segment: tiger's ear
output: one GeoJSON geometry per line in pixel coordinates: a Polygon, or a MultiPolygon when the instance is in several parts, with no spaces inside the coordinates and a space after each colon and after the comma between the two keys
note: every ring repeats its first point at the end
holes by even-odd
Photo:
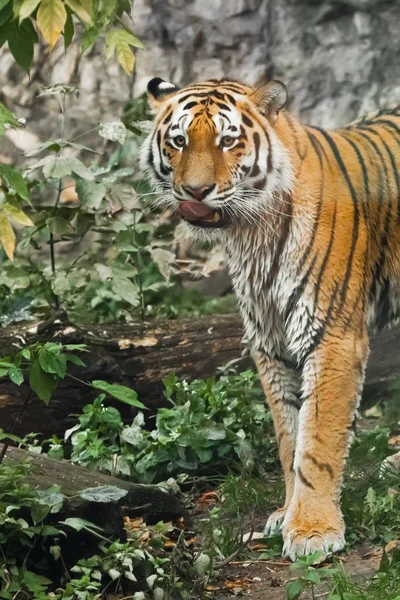
{"type": "Polygon", "coordinates": [[[157,77],[150,80],[147,87],[148,97],[149,103],[152,108],[156,110],[159,110],[163,103],[175,93],[179,90],[174,84],[167,82],[160,78],[157,77]]]}
{"type": "Polygon", "coordinates": [[[261,113],[268,118],[271,123],[275,122],[280,110],[283,108],[287,101],[288,95],[286,87],[281,81],[274,80],[263,86],[257,89],[251,96],[252,101],[255,103],[261,113]]]}

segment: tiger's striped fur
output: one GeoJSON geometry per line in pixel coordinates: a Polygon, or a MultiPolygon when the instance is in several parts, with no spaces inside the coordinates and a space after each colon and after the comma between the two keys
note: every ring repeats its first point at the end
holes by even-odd
{"type": "Polygon", "coordinates": [[[142,167],[166,202],[176,206],[190,198],[190,190],[208,190],[201,201],[221,215],[224,227],[204,229],[201,221],[188,224],[188,232],[195,237],[217,240],[224,245],[246,332],[274,420],[286,485],[286,504],[270,517],[266,527],[269,532],[283,521],[284,553],[292,558],[319,550],[326,554],[342,549],[345,543],[343,518],[339,507],[343,469],[350,441],[354,413],[360,398],[368,352],[368,326],[379,330],[400,318],[400,106],[381,110],[334,132],[303,125],[282,108],[286,98],[283,85],[276,81],[256,90],[232,80],[212,80],[180,89],[155,79],[150,84],[150,98],[158,110],[154,128],[142,151],[142,167]],[[220,145],[225,135],[236,138],[234,145],[226,150],[220,145]],[[183,147],[174,148],[174,131],[179,133],[183,147]]]}

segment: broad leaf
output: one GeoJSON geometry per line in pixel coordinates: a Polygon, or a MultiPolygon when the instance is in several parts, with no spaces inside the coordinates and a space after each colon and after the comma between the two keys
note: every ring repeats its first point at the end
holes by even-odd
{"type": "Polygon", "coordinates": [[[23,383],[24,379],[23,373],[22,373],[21,369],[14,367],[16,368],[11,368],[8,373],[10,380],[14,383],[19,386],[23,383]]]}
{"type": "Polygon", "coordinates": [[[29,201],[29,197],[28,190],[27,186],[22,176],[18,171],[7,165],[0,164],[0,176],[6,181],[8,188],[9,194],[16,194],[20,196],[23,200],[29,201]]]}
{"type": "Polygon", "coordinates": [[[8,203],[4,203],[1,207],[4,211],[12,220],[18,224],[25,226],[34,226],[34,224],[31,220],[23,211],[12,205],[8,203]]]}
{"type": "Polygon", "coordinates": [[[20,22],[22,21],[31,15],[38,6],[41,0],[24,0],[20,9],[19,14],[19,18],[20,22]]]}
{"type": "Polygon", "coordinates": [[[79,179],[76,185],[76,190],[80,202],[84,207],[89,208],[96,210],[100,207],[102,201],[105,196],[107,188],[101,183],[79,179]]]}
{"type": "Polygon", "coordinates": [[[98,389],[107,393],[113,397],[125,403],[139,408],[146,409],[146,408],[137,398],[137,393],[133,390],[125,386],[118,384],[111,384],[105,381],[101,380],[92,380],[92,386],[96,389],[98,389]]]}
{"type": "Polygon", "coordinates": [[[38,9],[36,22],[38,27],[44,38],[50,46],[50,51],[52,51],[60,36],[67,19],[67,15],[65,6],[61,0],[42,0],[38,9]]]}
{"type": "Polygon", "coordinates": [[[10,127],[15,128],[21,127],[21,124],[13,113],[7,109],[4,105],[0,103],[0,136],[4,134],[5,128],[4,126],[6,125],[10,127]]]}
{"type": "Polygon", "coordinates": [[[124,124],[120,121],[114,121],[107,123],[101,123],[99,129],[99,135],[111,141],[115,142],[119,142],[120,144],[124,144],[127,136],[127,130],[124,124]]]}
{"type": "Polygon", "coordinates": [[[69,7],[84,23],[88,24],[92,24],[92,17],[85,6],[78,0],[64,0],[69,7]]]}
{"type": "Polygon", "coordinates": [[[81,518],[76,517],[72,517],[60,522],[60,524],[64,524],[69,526],[79,532],[83,529],[92,530],[97,530],[102,531],[102,528],[98,526],[93,523],[81,518]]]}
{"type": "Polygon", "coordinates": [[[68,49],[72,41],[74,34],[74,25],[71,12],[67,7],[67,18],[64,29],[64,41],[65,49],[68,49]]]}
{"type": "Polygon", "coordinates": [[[140,302],[140,298],[137,286],[128,279],[122,277],[114,276],[112,282],[112,291],[116,294],[122,299],[130,304],[134,307],[139,306],[140,302]]]}
{"type": "Polygon", "coordinates": [[[12,22],[9,26],[8,37],[8,45],[11,53],[19,66],[28,73],[33,59],[34,48],[34,44],[38,41],[38,37],[31,20],[25,20],[19,26],[17,21],[12,22]]]}
{"type": "Polygon", "coordinates": [[[36,359],[32,364],[30,371],[29,382],[31,388],[44,403],[48,405],[52,395],[58,384],[58,379],[51,374],[44,372],[36,359]]]}
{"type": "Polygon", "coordinates": [[[114,486],[109,486],[105,485],[107,486],[103,486],[88,488],[80,492],[80,497],[85,500],[93,502],[107,503],[114,502],[118,501],[127,495],[128,491],[114,486]]]}
{"type": "Polygon", "coordinates": [[[15,234],[8,217],[4,212],[5,211],[0,211],[0,241],[7,256],[13,262],[16,241],[15,234]]]}

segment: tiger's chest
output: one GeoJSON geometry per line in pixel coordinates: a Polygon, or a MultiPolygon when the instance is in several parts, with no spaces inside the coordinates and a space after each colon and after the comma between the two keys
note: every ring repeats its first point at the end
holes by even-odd
{"type": "Polygon", "coordinates": [[[246,340],[252,349],[274,358],[280,358],[294,362],[301,360],[305,350],[309,347],[320,324],[316,318],[310,299],[312,294],[303,294],[301,299],[296,301],[294,307],[292,302],[296,294],[300,283],[296,267],[290,259],[290,242],[282,254],[277,257],[265,243],[256,244],[253,240],[244,238],[237,240],[229,240],[225,246],[231,278],[243,320],[246,340]]]}

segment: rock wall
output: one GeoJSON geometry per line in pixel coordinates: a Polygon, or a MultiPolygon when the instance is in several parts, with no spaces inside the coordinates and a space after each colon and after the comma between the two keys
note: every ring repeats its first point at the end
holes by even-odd
{"type": "MultiPolygon", "coordinates": [[[[53,98],[37,98],[41,86],[58,82],[76,85],[81,91],[80,99],[70,109],[70,126],[76,134],[100,121],[112,119],[119,115],[124,100],[142,92],[149,78],[159,76],[181,84],[208,77],[230,76],[255,84],[263,82],[273,75],[288,84],[291,109],[306,121],[325,126],[343,124],[361,114],[391,102],[400,102],[400,62],[398,58],[400,39],[400,0],[135,0],[133,12],[136,33],[144,43],[147,50],[138,52],[135,76],[130,79],[114,61],[105,61],[103,41],[81,57],[77,46],[72,44],[65,57],[62,48],[57,48],[49,59],[44,48],[39,49],[30,79],[14,64],[6,48],[0,49],[0,99],[28,121],[29,131],[41,138],[55,134],[58,124],[58,105],[53,98]]],[[[14,135],[12,147],[22,145],[14,135]]],[[[1,148],[0,153],[7,153],[7,148],[1,148]]]]}

